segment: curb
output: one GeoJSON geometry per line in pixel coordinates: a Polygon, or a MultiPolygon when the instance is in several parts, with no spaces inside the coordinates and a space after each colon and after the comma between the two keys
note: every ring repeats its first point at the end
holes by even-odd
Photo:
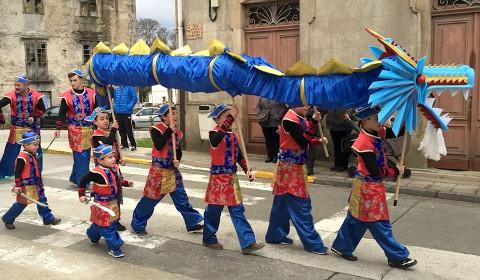
{"type": "MultiPolygon", "coordinates": [[[[413,188],[405,186],[401,186],[400,190],[400,194],[410,195],[414,196],[434,198],[475,203],[480,203],[480,195],[470,194],[466,193],[448,192],[438,190],[413,188]]],[[[309,183],[345,188],[351,188],[351,179],[339,180],[324,178],[320,179],[314,176],[308,176],[308,181],[309,183]]],[[[145,165],[147,166],[151,164],[151,160],[149,160],[140,158],[124,157],[125,162],[129,163],[145,165]]],[[[256,178],[272,179],[274,175],[274,172],[262,171],[255,171],[256,178]]],[[[68,149],[49,149],[43,153],[71,155],[72,151],[68,149]]],[[[395,191],[395,187],[394,183],[386,182],[385,184],[387,192],[394,193],[395,191]]]]}

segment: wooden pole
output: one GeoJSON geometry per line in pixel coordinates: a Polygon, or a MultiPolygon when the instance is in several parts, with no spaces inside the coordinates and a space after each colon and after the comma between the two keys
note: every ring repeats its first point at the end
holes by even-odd
{"type": "MultiPolygon", "coordinates": [[[[107,84],[107,95],[109,102],[111,112],[113,121],[115,122],[116,120],[113,104],[112,100],[110,87],[107,84]]],[[[123,158],[119,145],[121,145],[119,133],[119,129],[117,129],[116,135],[116,139],[118,151],[117,151],[119,155],[119,159],[122,160],[123,158]]]]}
{"type": "MultiPolygon", "coordinates": [[[[321,122],[322,121],[318,122],[318,127],[320,135],[322,138],[323,140],[324,136],[324,135],[321,122]]],[[[324,153],[326,158],[329,158],[329,154],[328,152],[327,145],[324,143],[322,144],[324,153]]],[[[318,110],[316,106],[314,108],[314,112],[317,113],[318,113],[318,110]]]]}
{"type": "MultiPolygon", "coordinates": [[[[240,148],[245,160],[247,168],[247,171],[250,171],[250,167],[247,153],[244,141],[242,129],[239,121],[238,120],[238,114],[237,117],[235,119],[235,124],[237,128],[239,136],[239,140],[240,148]]],[[[235,98],[232,96],[231,95],[232,105],[236,106],[235,98]]]]}
{"type": "MultiPolygon", "coordinates": [[[[172,95],[173,97],[172,89],[170,88],[168,88],[168,95],[169,113],[170,124],[172,127],[173,123],[172,108],[173,108],[172,95]]],[[[173,158],[176,162],[177,159],[176,146],[176,136],[175,138],[176,133],[174,131],[172,134],[173,158]]],[[[176,131],[176,128],[175,129],[176,131]]]]}
{"type": "MultiPolygon", "coordinates": [[[[405,156],[407,143],[409,135],[408,135],[406,131],[405,133],[402,145],[402,151],[399,163],[401,166],[404,164],[404,160],[405,156]]],[[[394,202],[394,206],[397,206],[399,196],[399,192],[400,188],[401,178],[403,174],[399,174],[399,175],[397,178],[395,191],[394,202]]]]}

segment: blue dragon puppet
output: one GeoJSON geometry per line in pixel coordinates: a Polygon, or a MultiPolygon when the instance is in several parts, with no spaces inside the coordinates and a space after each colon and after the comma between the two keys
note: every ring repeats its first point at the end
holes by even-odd
{"type": "Polygon", "coordinates": [[[446,131],[451,118],[439,108],[434,108],[435,99],[431,93],[436,90],[440,91],[449,90],[452,94],[461,91],[467,99],[469,90],[474,87],[474,70],[466,65],[425,65],[426,57],[416,60],[391,39],[386,38],[371,30],[366,30],[383,45],[383,49],[369,45],[375,59],[362,58],[363,66],[354,69],[334,59],[317,69],[299,61],[283,74],[262,58],[233,53],[221,43],[215,40],[210,43],[209,49],[198,53],[192,53],[187,46],[173,51],[157,39],[150,48],[141,39],[129,50],[123,43],[112,50],[102,43],[98,44],[88,66],[91,79],[99,89],[109,84],[144,87],[159,84],[168,88],[182,89],[187,91],[210,93],[224,91],[233,96],[244,94],[260,96],[293,106],[310,105],[328,109],[337,108],[355,108],[367,106],[380,106],[379,121],[383,123],[395,115],[393,128],[396,133],[404,126],[409,134],[415,130],[417,123],[417,107],[428,120],[426,133],[420,147],[427,158],[438,160],[446,151],[442,131],[446,131]]]}

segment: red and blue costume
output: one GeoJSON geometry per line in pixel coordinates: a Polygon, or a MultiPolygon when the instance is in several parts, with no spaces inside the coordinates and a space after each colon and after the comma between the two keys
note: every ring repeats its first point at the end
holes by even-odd
{"type": "Polygon", "coordinates": [[[308,193],[307,186],[307,174],[305,165],[307,161],[307,150],[310,145],[317,145],[319,142],[314,137],[316,121],[307,119],[299,115],[294,110],[289,110],[285,115],[279,130],[280,138],[280,150],[278,156],[277,168],[273,182],[273,191],[274,199],[271,211],[268,230],[265,238],[266,242],[275,244],[284,243],[290,244],[293,241],[287,237],[290,229],[290,220],[293,223],[304,246],[305,250],[321,254],[325,253],[327,249],[323,244],[321,237],[315,230],[311,213],[311,200],[308,193]]]}

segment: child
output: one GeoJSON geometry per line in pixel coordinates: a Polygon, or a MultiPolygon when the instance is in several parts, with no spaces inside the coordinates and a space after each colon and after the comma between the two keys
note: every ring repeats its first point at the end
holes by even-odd
{"type": "Polygon", "coordinates": [[[288,237],[291,220],[296,229],[305,249],[310,252],[321,255],[325,255],[328,249],[324,245],[320,236],[314,227],[313,218],[311,212],[311,200],[307,189],[306,170],[305,165],[309,156],[307,153],[309,148],[322,143],[327,143],[326,138],[318,139],[314,138],[315,130],[321,118],[320,112],[314,113],[312,109],[308,115],[309,107],[295,107],[287,112],[283,119],[279,130],[280,138],[280,149],[278,159],[278,163],[273,182],[273,190],[274,198],[269,221],[269,225],[265,239],[267,243],[274,244],[284,244],[288,245],[293,244],[293,240],[288,237]]]}
{"type": "Polygon", "coordinates": [[[89,172],[83,176],[78,186],[79,200],[83,203],[87,202],[86,193],[87,185],[93,181],[91,196],[95,202],[114,211],[116,216],[110,216],[110,214],[94,205],[91,206],[91,214],[90,219],[92,224],[87,230],[87,235],[93,244],[97,244],[100,238],[104,237],[109,249],[108,254],[116,258],[120,258],[125,255],[120,248],[123,243],[117,231],[117,223],[120,218],[120,210],[118,205],[119,185],[128,186],[129,182],[121,179],[116,162],[115,155],[112,146],[103,144],[95,148],[94,153],[94,157],[99,164],[89,172]]]}
{"type": "MultiPolygon", "coordinates": [[[[116,136],[118,128],[118,123],[114,121],[110,130],[110,111],[105,109],[101,107],[97,107],[90,116],[86,117],[85,120],[93,123],[95,129],[92,136],[91,144],[94,149],[102,144],[111,145],[114,151],[115,155],[116,162],[121,165],[125,167],[125,162],[121,159],[120,154],[119,147],[116,140],[116,136]]],[[[119,205],[123,204],[123,188],[120,184],[118,193],[120,198],[118,199],[119,205]]],[[[121,224],[119,219],[117,225],[117,231],[125,231],[126,227],[121,224]]],[[[98,165],[98,161],[94,158],[95,165],[98,165]]],[[[120,170],[119,168],[120,175],[122,175],[120,170]]]]}
{"type": "Polygon", "coordinates": [[[152,165],[149,171],[142,198],[137,205],[134,211],[131,226],[136,233],[142,235],[147,234],[146,228],[148,220],[153,214],[155,206],[161,201],[166,194],[170,194],[172,200],[176,208],[183,217],[187,231],[192,233],[201,231],[204,227],[201,223],[203,219],[202,215],[196,210],[191,205],[184,187],[182,177],[178,169],[182,154],[180,143],[183,135],[181,131],[175,128],[177,120],[177,113],[176,108],[172,106],[172,111],[169,104],[165,104],[160,107],[159,114],[161,122],[151,127],[150,132],[153,143],[152,152],[152,165]],[[172,133],[174,133],[176,138],[175,148],[178,159],[174,160],[173,153],[172,133]],[[172,118],[173,124],[170,120],[170,113],[172,118]]]}
{"type": "Polygon", "coordinates": [[[352,183],[352,189],[349,200],[349,210],[346,218],[331,248],[333,252],[349,261],[356,261],[357,257],[353,255],[354,251],[367,229],[384,251],[390,266],[398,268],[407,268],[416,265],[416,260],[408,258],[409,254],[407,248],[395,240],[390,223],[383,178],[387,177],[400,176],[404,170],[404,166],[388,167],[383,142],[387,135],[394,136],[392,130],[388,131],[378,123],[378,108],[358,108],[356,118],[361,122],[362,130],[352,147],[357,159],[357,167],[356,176],[352,183]]]}
{"type": "MultiPolygon", "coordinates": [[[[17,194],[17,200],[9,210],[4,215],[2,219],[7,229],[15,229],[14,222],[17,216],[19,216],[29,203],[33,202],[20,195],[23,194],[31,198],[44,204],[47,204],[47,199],[45,195],[44,188],[41,177],[40,167],[37,153],[40,143],[40,136],[33,132],[26,132],[22,134],[22,139],[18,143],[23,145],[23,151],[20,152],[15,164],[15,168],[14,172],[15,176],[15,185],[12,191],[17,194]]],[[[57,225],[62,219],[54,217],[49,207],[37,205],[38,212],[43,219],[44,225],[57,225]]]]}
{"type": "Polygon", "coordinates": [[[205,226],[203,233],[203,245],[214,250],[220,250],[224,248],[217,240],[216,233],[219,226],[221,214],[224,206],[228,206],[229,212],[237,234],[243,254],[247,254],[265,247],[262,242],[257,243],[253,231],[244,214],[245,209],[242,203],[242,197],[240,188],[236,173],[237,161],[252,182],[255,178],[254,174],[251,170],[247,170],[246,162],[239,148],[238,140],[236,136],[231,130],[234,118],[238,113],[238,109],[234,107],[230,109],[224,104],[218,104],[208,117],[213,118],[217,125],[213,130],[209,132],[211,163],[209,181],[205,197],[205,201],[208,205],[204,212],[205,226]]]}

